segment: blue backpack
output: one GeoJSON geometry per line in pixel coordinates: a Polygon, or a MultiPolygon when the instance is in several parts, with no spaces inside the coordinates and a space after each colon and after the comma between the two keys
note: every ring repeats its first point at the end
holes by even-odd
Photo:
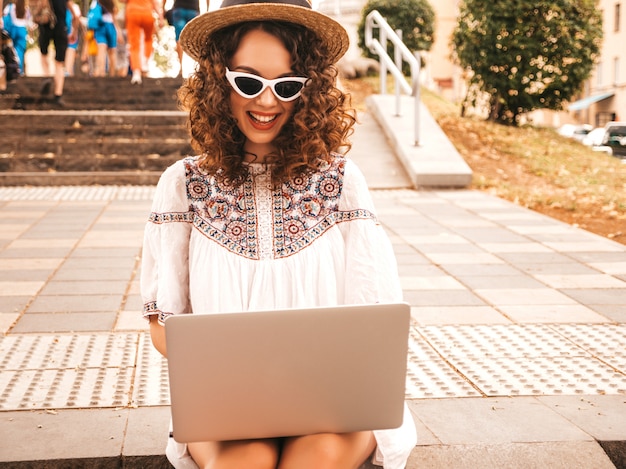
{"type": "Polygon", "coordinates": [[[87,29],[95,30],[101,27],[102,21],[102,16],[103,12],[100,3],[96,0],[92,4],[87,16],[87,29]]]}

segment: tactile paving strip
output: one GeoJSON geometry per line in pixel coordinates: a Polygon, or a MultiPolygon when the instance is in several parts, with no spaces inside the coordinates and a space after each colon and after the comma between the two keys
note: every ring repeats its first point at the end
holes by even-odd
{"type": "Polygon", "coordinates": [[[38,200],[59,201],[97,201],[120,200],[152,200],[155,188],[154,186],[123,186],[108,185],[104,186],[58,186],[24,187],[19,186],[13,187],[0,187],[0,201],[6,201],[38,200]]]}
{"type": "Polygon", "coordinates": [[[149,334],[145,333],[140,336],[138,362],[132,404],[138,406],[146,406],[169,405],[170,401],[169,396],[169,392],[167,360],[153,347],[149,334]]]}
{"type": "Polygon", "coordinates": [[[416,329],[412,328],[410,333],[409,348],[407,364],[406,395],[407,399],[426,398],[439,398],[463,396],[478,396],[482,395],[457,373],[444,360],[419,334],[416,329]]]}
{"type": "Polygon", "coordinates": [[[133,368],[129,367],[119,368],[59,369],[12,371],[0,373],[0,410],[21,410],[55,408],[122,407],[129,405],[129,391],[132,381],[133,368]]]}
{"type": "MultiPolygon", "coordinates": [[[[86,201],[127,200],[152,200],[156,186],[118,186],[114,185],[96,186],[68,186],[19,187],[0,187],[0,201],[42,200],[63,201],[71,201],[75,200],[86,201]]],[[[395,190],[383,189],[381,190],[373,190],[372,193],[375,198],[411,198],[420,197],[420,192],[406,189],[395,190]]]]}
{"type": "MultiPolygon", "coordinates": [[[[604,394],[626,394],[626,325],[605,324],[583,325],[481,325],[412,327],[409,345],[406,396],[411,399],[428,398],[491,396],[604,394]]],[[[147,333],[118,333],[114,334],[55,334],[41,335],[17,334],[0,337],[0,411],[31,409],[168,405],[169,401],[167,363],[153,347],[147,333]]]]}
{"type": "Polygon", "coordinates": [[[586,350],[595,356],[604,357],[626,357],[626,324],[594,324],[590,325],[572,324],[561,324],[551,326],[562,335],[586,350]]]}
{"type": "Polygon", "coordinates": [[[569,340],[548,325],[540,324],[513,324],[509,325],[473,325],[451,326],[431,326],[418,328],[420,331],[440,354],[447,357],[567,357],[589,355],[586,351],[569,340]]]}
{"type": "Polygon", "coordinates": [[[434,348],[444,356],[449,364],[484,394],[488,396],[597,394],[626,394],[626,374],[620,366],[625,354],[615,355],[618,349],[624,351],[624,327],[613,325],[530,325],[480,325],[432,327],[417,328],[434,348]],[[618,357],[614,364],[610,362],[618,357]]]}
{"type": "Polygon", "coordinates": [[[33,335],[24,334],[4,336],[0,342],[0,370],[13,370],[17,371],[39,369],[90,368],[133,366],[136,354],[137,334],[93,334],[87,335],[79,334],[33,335]]]}
{"type": "Polygon", "coordinates": [[[122,334],[84,334],[10,335],[0,338],[0,410],[90,407],[116,407],[129,405],[135,367],[138,333],[122,334]]]}
{"type": "Polygon", "coordinates": [[[626,324],[590,325],[567,324],[554,326],[557,331],[599,359],[618,370],[622,373],[626,374],[626,324]]]}
{"type": "Polygon", "coordinates": [[[534,357],[532,358],[479,358],[455,359],[451,362],[458,370],[487,396],[554,395],[563,395],[626,394],[626,376],[598,360],[590,357],[557,358],[534,357]]]}

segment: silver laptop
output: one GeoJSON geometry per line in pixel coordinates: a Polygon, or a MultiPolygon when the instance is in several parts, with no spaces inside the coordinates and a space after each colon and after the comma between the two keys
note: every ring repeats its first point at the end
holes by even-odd
{"type": "Polygon", "coordinates": [[[213,441],[291,436],[328,432],[338,433],[399,427],[402,423],[405,388],[410,311],[409,304],[399,303],[218,314],[179,315],[168,318],[165,323],[174,439],[180,442],[213,441]]]}

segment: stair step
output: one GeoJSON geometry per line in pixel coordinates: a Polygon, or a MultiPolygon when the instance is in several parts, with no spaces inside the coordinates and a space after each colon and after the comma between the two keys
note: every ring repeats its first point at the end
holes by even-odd
{"type": "Polygon", "coordinates": [[[188,140],[186,129],[181,126],[135,126],[130,125],[117,125],[97,126],[76,128],[64,126],[55,127],[39,127],[33,126],[25,128],[12,128],[12,126],[5,126],[2,130],[3,134],[2,139],[3,146],[8,142],[30,138],[48,139],[49,138],[73,140],[100,139],[106,138],[113,139],[146,139],[170,141],[188,140]]]}
{"type": "Polygon", "coordinates": [[[80,128],[86,126],[115,125],[160,126],[178,126],[185,127],[186,113],[180,111],[162,110],[146,110],[140,111],[130,110],[0,110],[0,120],[5,130],[10,128],[22,130],[26,127],[55,128],[59,127],[72,128],[80,128]]]}
{"type": "Polygon", "coordinates": [[[134,170],[132,171],[111,171],[49,172],[38,171],[34,172],[12,172],[6,173],[0,172],[0,186],[57,186],[80,185],[156,185],[163,171],[146,171],[134,170]]]}
{"type": "MultiPolygon", "coordinates": [[[[144,78],[142,85],[132,85],[127,77],[66,77],[63,97],[64,105],[63,109],[84,110],[100,110],[104,109],[119,110],[178,110],[177,92],[183,82],[181,78],[144,78]]],[[[47,78],[41,77],[21,77],[15,83],[9,84],[6,91],[0,95],[0,109],[49,110],[55,109],[55,105],[50,101],[51,95],[42,97],[41,90],[47,78]]]]}
{"type": "Polygon", "coordinates": [[[179,111],[163,111],[57,110],[49,111],[24,110],[0,110],[0,125],[3,129],[4,138],[0,154],[0,170],[7,172],[24,171],[88,171],[142,169],[162,171],[176,160],[193,153],[185,126],[186,114],[179,111]]]}
{"type": "Polygon", "coordinates": [[[80,171],[84,172],[95,171],[123,171],[130,170],[153,171],[162,171],[172,164],[186,155],[178,152],[174,152],[167,154],[102,154],[92,153],[88,155],[56,154],[37,154],[16,156],[4,154],[0,155],[0,173],[26,172],[57,172],[80,171]]]}
{"type": "Polygon", "coordinates": [[[98,139],[94,140],[86,139],[78,141],[70,139],[64,140],[50,138],[44,139],[33,139],[20,140],[12,145],[2,144],[2,154],[9,153],[15,155],[46,154],[51,153],[58,156],[63,155],[69,155],[82,158],[89,158],[95,155],[125,155],[129,154],[138,155],[167,155],[171,154],[186,155],[192,151],[188,143],[184,139],[179,139],[167,141],[155,139],[98,139]]]}

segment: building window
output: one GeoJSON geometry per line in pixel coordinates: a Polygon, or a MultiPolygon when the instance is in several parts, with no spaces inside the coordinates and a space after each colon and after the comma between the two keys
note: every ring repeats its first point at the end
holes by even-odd
{"type": "Polygon", "coordinates": [[[615,6],[614,28],[615,33],[620,31],[621,13],[621,8],[620,3],[616,3],[615,6]]]}
{"type": "Polygon", "coordinates": [[[620,82],[619,72],[619,68],[620,62],[619,57],[615,57],[613,62],[614,70],[614,85],[618,85],[620,82]]]}
{"type": "Polygon", "coordinates": [[[598,62],[597,66],[596,67],[596,86],[601,87],[603,83],[602,70],[602,62],[598,62]]]}
{"type": "Polygon", "coordinates": [[[596,123],[596,127],[603,127],[609,122],[616,121],[617,117],[616,113],[612,112],[598,112],[596,115],[595,121],[596,123]]]}

